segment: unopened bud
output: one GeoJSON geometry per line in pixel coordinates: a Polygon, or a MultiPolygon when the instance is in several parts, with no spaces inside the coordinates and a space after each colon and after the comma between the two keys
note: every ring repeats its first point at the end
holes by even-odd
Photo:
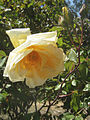
{"type": "Polygon", "coordinates": [[[80,8],[80,12],[78,13],[83,14],[81,13],[85,10],[86,6],[87,5],[83,4],[81,10],[80,8]]]}
{"type": "Polygon", "coordinates": [[[63,14],[67,16],[68,14],[68,8],[67,7],[63,7],[62,10],[62,12],[65,13],[63,14]]]}
{"type": "Polygon", "coordinates": [[[63,21],[65,19],[61,16],[59,16],[58,23],[59,26],[63,21]]]}

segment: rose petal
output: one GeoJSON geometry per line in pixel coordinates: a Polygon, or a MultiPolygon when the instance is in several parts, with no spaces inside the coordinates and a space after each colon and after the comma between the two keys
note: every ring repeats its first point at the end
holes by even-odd
{"type": "Polygon", "coordinates": [[[51,32],[40,33],[34,34],[27,36],[27,42],[30,41],[31,43],[31,45],[40,44],[40,45],[47,44],[55,44],[57,41],[57,32],[55,31],[51,32]]]}
{"type": "Polygon", "coordinates": [[[23,43],[27,40],[27,36],[31,34],[30,29],[28,28],[19,28],[15,29],[7,30],[6,32],[9,36],[12,43],[15,48],[22,44],[23,43]]]}

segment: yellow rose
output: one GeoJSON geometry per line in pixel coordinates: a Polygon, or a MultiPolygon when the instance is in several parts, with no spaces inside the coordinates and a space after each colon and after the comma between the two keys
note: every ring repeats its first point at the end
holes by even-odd
{"type": "Polygon", "coordinates": [[[15,29],[7,30],[6,32],[9,36],[12,43],[15,48],[22,44],[23,43],[27,40],[27,36],[31,34],[30,29],[28,28],[19,28],[15,29]]]}
{"type": "Polygon", "coordinates": [[[30,35],[27,37],[27,41],[22,44],[16,48],[10,53],[7,63],[4,73],[4,76],[9,77],[12,82],[23,81],[26,79],[26,83],[29,87],[34,88],[35,86],[39,86],[45,83],[45,82],[48,78],[52,78],[54,77],[64,70],[64,57],[63,50],[58,48],[57,47],[56,43],[57,39],[57,32],[55,31],[53,32],[49,32],[34,34],[30,35]]]}

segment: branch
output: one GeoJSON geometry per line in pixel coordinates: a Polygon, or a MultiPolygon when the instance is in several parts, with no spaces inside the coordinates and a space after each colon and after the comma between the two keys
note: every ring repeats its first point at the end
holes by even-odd
{"type": "Polygon", "coordinates": [[[75,34],[78,41],[79,43],[79,41],[76,30],[74,29],[76,28],[73,28],[74,34],[75,34]]]}
{"type": "Polygon", "coordinates": [[[37,112],[37,100],[38,92],[38,88],[36,86],[35,89],[36,93],[34,97],[35,103],[35,112],[37,112]]]}
{"type": "Polygon", "coordinates": [[[75,92],[71,92],[73,93],[70,93],[66,95],[60,95],[59,98],[61,98],[69,96],[73,94],[75,92]]]}
{"type": "Polygon", "coordinates": [[[74,42],[73,41],[70,34],[70,31],[68,30],[69,37],[71,41],[71,42],[74,46],[76,49],[77,50],[78,49],[74,42]]]}
{"type": "Polygon", "coordinates": [[[81,32],[81,36],[80,45],[82,45],[83,39],[83,20],[81,18],[81,28],[82,28],[81,32]]]}
{"type": "MultiPolygon", "coordinates": [[[[78,63],[76,67],[68,73],[64,79],[64,80],[61,84],[60,88],[56,97],[53,101],[48,107],[46,113],[47,114],[51,106],[56,102],[59,97],[60,92],[62,91],[62,87],[64,83],[69,76],[75,72],[76,72],[76,71],[78,68],[80,64],[80,49],[82,44],[83,38],[83,20],[82,22],[82,26],[81,37],[81,41],[79,47],[80,48],[77,48],[73,41],[72,40],[71,35],[70,37],[70,32],[68,31],[69,32],[69,36],[72,43],[76,49],[77,50],[78,50],[78,63]]],[[[76,35],[76,37],[77,37],[77,36],[76,35]]]]}
{"type": "Polygon", "coordinates": [[[74,72],[76,71],[80,64],[79,62],[78,65],[68,74],[67,75],[64,79],[64,80],[61,84],[60,88],[56,97],[53,101],[49,106],[46,112],[46,114],[47,114],[50,108],[56,101],[59,97],[60,92],[62,91],[62,87],[67,78],[74,72]]]}
{"type": "Polygon", "coordinates": [[[5,83],[1,91],[0,92],[1,94],[5,88],[7,84],[8,83],[5,83]]]}
{"type": "Polygon", "coordinates": [[[38,111],[40,112],[43,107],[45,107],[46,102],[46,100],[38,111]]]}

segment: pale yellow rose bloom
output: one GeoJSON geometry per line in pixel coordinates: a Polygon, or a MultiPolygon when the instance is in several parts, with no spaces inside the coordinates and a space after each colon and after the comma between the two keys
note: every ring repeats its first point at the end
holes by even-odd
{"type": "Polygon", "coordinates": [[[14,29],[8,30],[6,32],[10,38],[10,39],[12,43],[15,48],[22,44],[23,43],[27,40],[27,36],[31,34],[30,29],[28,28],[18,28],[14,29]]]}
{"type": "Polygon", "coordinates": [[[52,78],[56,76],[64,70],[64,54],[62,49],[57,48],[56,42],[57,40],[57,32],[55,31],[53,32],[49,32],[34,34],[27,37],[27,41],[22,44],[19,47],[15,48],[10,54],[7,63],[4,73],[4,76],[9,77],[12,82],[23,81],[26,79],[26,83],[29,87],[33,88],[37,86],[43,85],[48,78],[52,78]]]}

